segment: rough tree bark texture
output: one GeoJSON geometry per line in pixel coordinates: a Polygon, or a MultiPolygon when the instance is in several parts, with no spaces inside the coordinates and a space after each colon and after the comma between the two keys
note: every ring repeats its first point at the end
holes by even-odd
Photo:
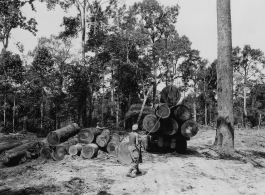
{"type": "Polygon", "coordinates": [[[231,24],[231,19],[230,0],[217,0],[217,20],[218,42],[218,54],[217,77],[217,105],[218,105],[217,109],[218,113],[217,122],[217,126],[215,142],[214,144],[220,149],[227,151],[234,148],[234,131],[233,124],[234,120],[233,115],[233,72],[231,60],[232,47],[231,24]]]}

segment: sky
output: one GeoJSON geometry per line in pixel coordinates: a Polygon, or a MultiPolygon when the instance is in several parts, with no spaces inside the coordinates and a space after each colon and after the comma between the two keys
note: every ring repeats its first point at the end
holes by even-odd
{"type": "MultiPolygon", "coordinates": [[[[217,29],[216,6],[216,0],[159,0],[162,5],[169,6],[175,4],[179,4],[180,8],[176,29],[181,36],[186,35],[192,43],[192,48],[199,50],[202,57],[209,60],[211,62],[217,58],[217,29]]],[[[238,46],[242,48],[244,45],[248,44],[255,49],[260,49],[265,53],[265,0],[231,0],[232,35],[232,41],[233,47],[238,46]]],[[[14,53],[18,53],[15,44],[17,42],[23,43],[26,52],[34,49],[37,43],[38,38],[44,36],[48,37],[52,34],[58,35],[58,33],[64,29],[60,26],[62,22],[63,16],[73,15],[73,13],[66,13],[58,7],[53,11],[48,11],[45,4],[37,2],[35,4],[37,12],[33,12],[27,6],[23,11],[27,17],[34,17],[38,23],[37,27],[38,31],[36,36],[26,31],[18,29],[13,30],[11,36],[10,45],[8,49],[14,53]]],[[[126,4],[131,5],[137,0],[125,0],[126,4]]]]}

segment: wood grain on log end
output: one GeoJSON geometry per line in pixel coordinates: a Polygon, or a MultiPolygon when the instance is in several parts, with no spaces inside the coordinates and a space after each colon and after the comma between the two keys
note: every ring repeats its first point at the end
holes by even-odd
{"type": "Polygon", "coordinates": [[[195,136],[199,130],[199,126],[195,121],[191,120],[187,120],[181,127],[181,131],[182,135],[189,138],[195,136]]]}
{"type": "Polygon", "coordinates": [[[149,114],[151,115],[147,115],[143,120],[143,126],[146,131],[154,133],[154,132],[158,131],[158,130],[160,126],[160,122],[159,122],[157,117],[155,116],[157,115],[149,114]]]}
{"type": "Polygon", "coordinates": [[[68,151],[71,156],[78,155],[80,155],[82,149],[82,145],[79,143],[80,144],[73,145],[69,147],[69,151],[68,151]]]}
{"type": "Polygon", "coordinates": [[[82,157],[87,158],[85,159],[90,159],[94,157],[96,157],[98,150],[98,146],[96,144],[92,143],[90,144],[84,145],[82,148],[81,153],[82,157]]]}
{"type": "Polygon", "coordinates": [[[164,119],[169,117],[170,115],[170,109],[167,104],[163,103],[161,104],[159,104],[156,109],[156,113],[157,117],[164,119]]]}

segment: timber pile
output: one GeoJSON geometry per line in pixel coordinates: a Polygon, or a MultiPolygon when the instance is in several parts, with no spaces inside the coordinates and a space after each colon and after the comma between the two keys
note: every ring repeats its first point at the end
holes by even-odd
{"type": "Polygon", "coordinates": [[[155,114],[151,114],[146,116],[143,120],[143,127],[146,131],[146,135],[142,141],[145,149],[151,151],[165,151],[172,150],[176,151],[180,153],[185,153],[187,148],[187,140],[196,135],[199,129],[199,125],[194,121],[192,119],[191,113],[189,108],[182,104],[178,104],[181,96],[179,90],[176,86],[172,85],[164,88],[161,92],[160,104],[155,106],[155,114]]]}
{"type": "Polygon", "coordinates": [[[43,140],[41,144],[42,146],[40,153],[40,156],[45,159],[52,159],[56,161],[63,160],[66,155],[70,155],[73,159],[79,156],[85,159],[89,159],[93,158],[97,156],[99,150],[107,151],[110,154],[115,155],[115,150],[116,146],[120,143],[120,138],[118,134],[113,134],[107,129],[103,130],[95,127],[80,129],[76,122],[67,126],[57,130],[53,131],[49,134],[45,140],[43,140]]]}
{"type": "Polygon", "coordinates": [[[17,141],[13,143],[0,143],[0,161],[5,165],[16,165],[20,163],[26,159],[35,159],[40,156],[44,159],[52,159],[56,161],[63,160],[66,155],[69,155],[74,158],[80,156],[86,159],[90,159],[96,157],[98,153],[99,149],[106,151],[110,154],[115,155],[115,150],[116,146],[120,143],[120,138],[118,134],[111,134],[110,130],[104,129],[104,130],[92,127],[93,128],[87,128],[81,129],[75,122],[67,126],[53,131],[48,134],[46,138],[40,141],[17,141]]]}

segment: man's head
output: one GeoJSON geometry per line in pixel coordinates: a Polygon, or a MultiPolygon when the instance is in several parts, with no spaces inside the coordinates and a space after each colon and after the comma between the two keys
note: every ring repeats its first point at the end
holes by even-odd
{"type": "Polygon", "coordinates": [[[137,131],[138,129],[138,124],[134,124],[132,127],[132,131],[137,131]]]}

